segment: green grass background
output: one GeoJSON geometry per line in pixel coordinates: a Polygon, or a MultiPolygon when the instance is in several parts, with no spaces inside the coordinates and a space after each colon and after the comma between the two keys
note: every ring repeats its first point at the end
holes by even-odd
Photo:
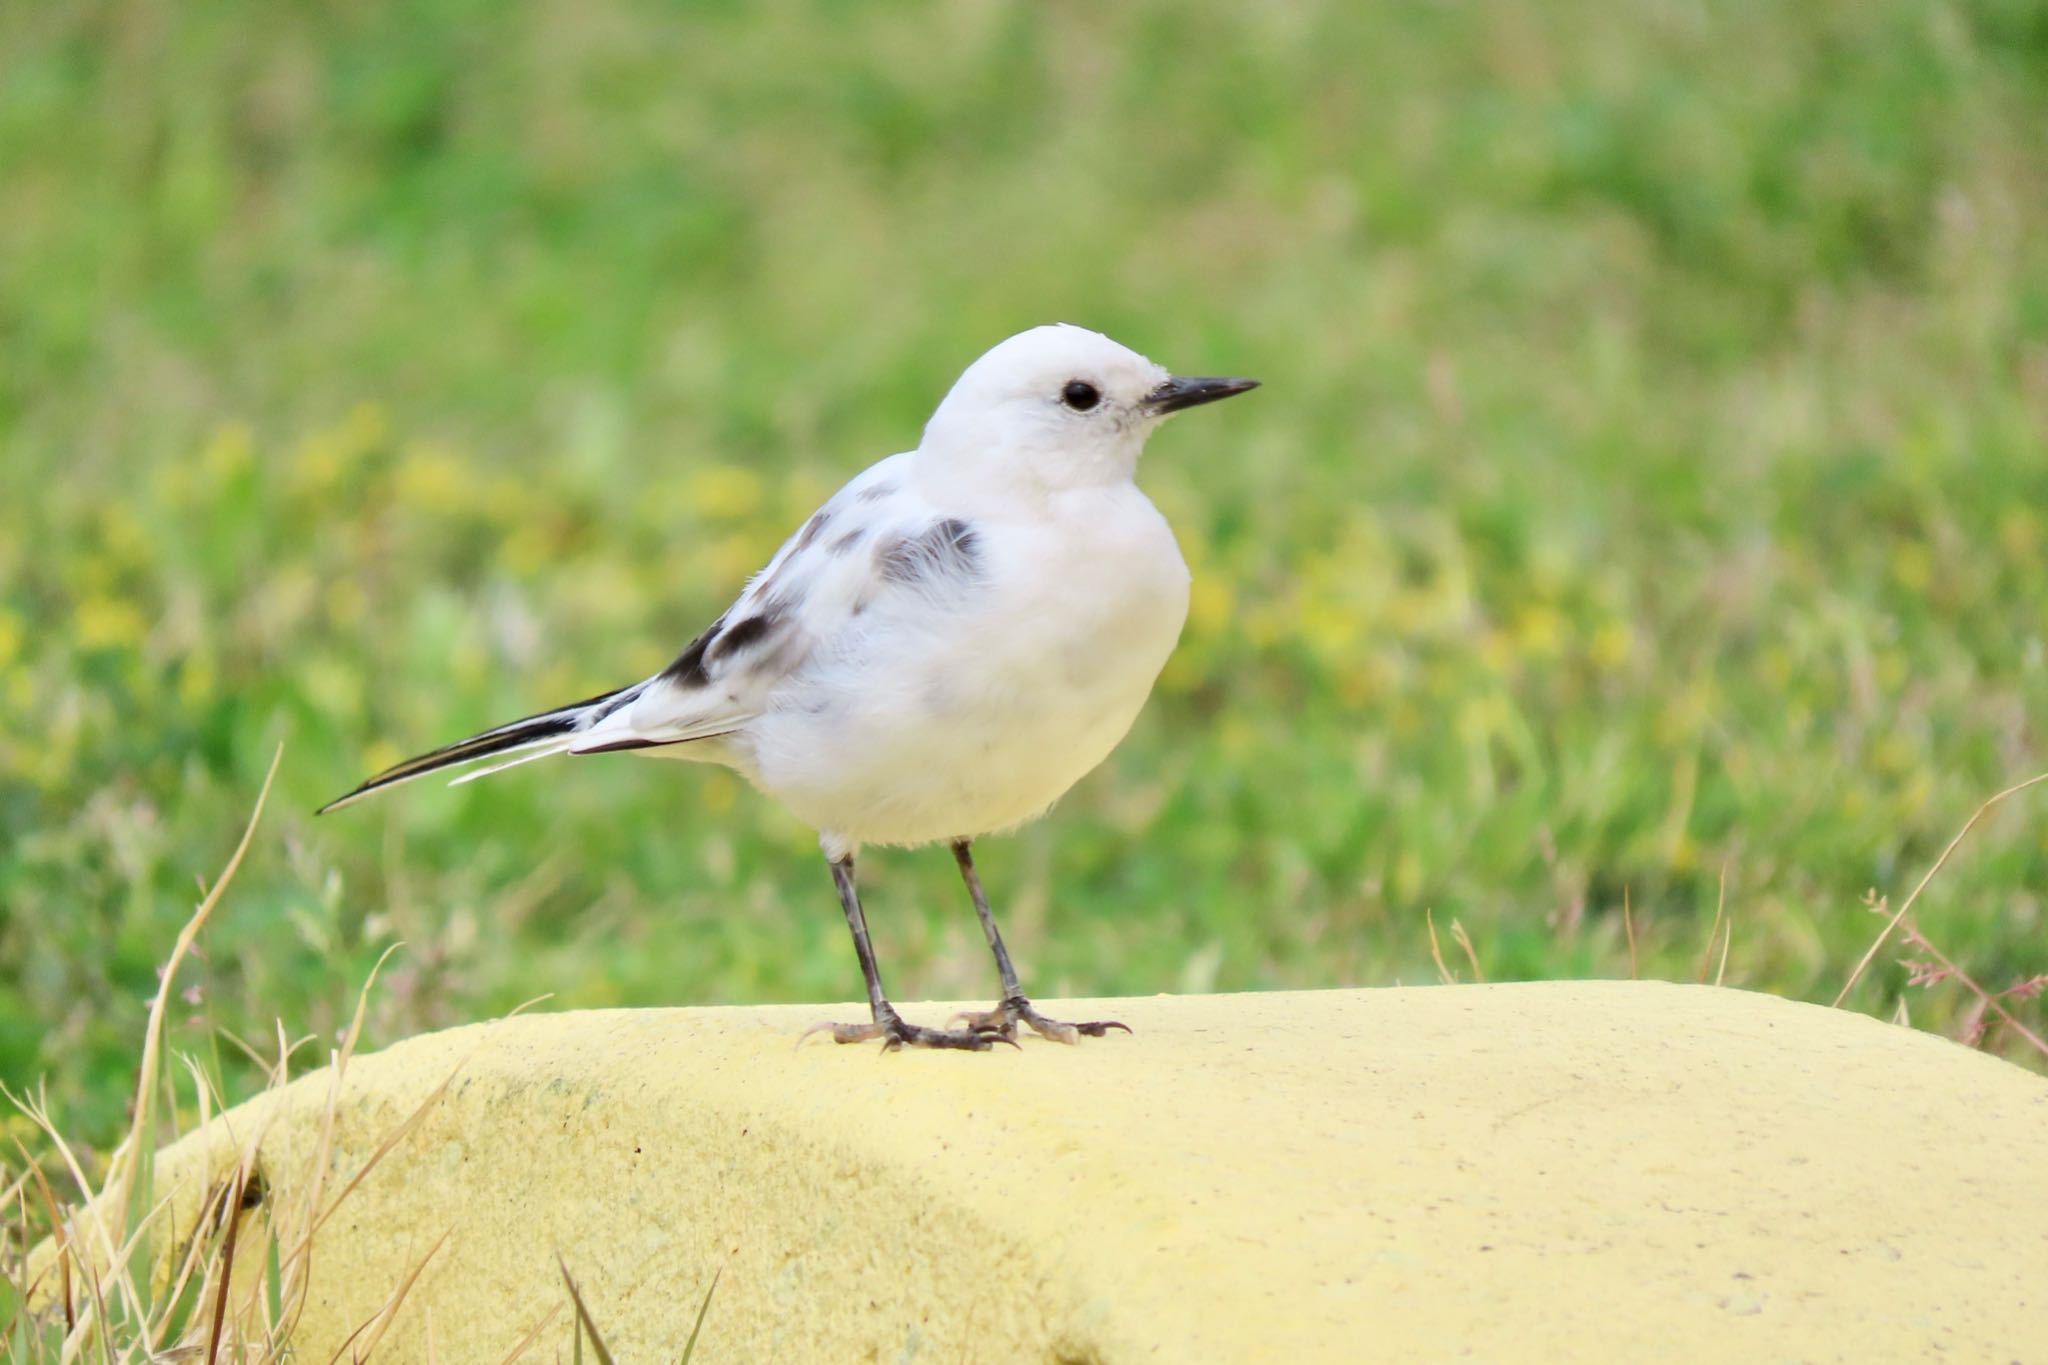
{"type": "MultiPolygon", "coordinates": [[[[958,368],[1002,335],[1051,318],[1097,326],[1180,370],[1258,375],[1260,395],[1180,420],[1154,443],[1141,478],[1176,526],[1197,578],[1185,640],[1132,739],[1043,823],[983,848],[983,868],[1030,983],[1042,994],[1377,984],[1434,979],[1424,912],[1463,924],[1490,979],[1626,975],[1625,896],[1647,975],[1696,976],[1725,871],[1730,983],[1826,1001],[1876,932],[1865,891],[1902,895],[1984,795],[2048,766],[2048,7],[2029,2],[1283,4],[658,4],[629,0],[255,5],[136,2],[0,5],[0,1078],[48,1084],[77,1131],[104,1139],[120,1117],[154,965],[231,844],[274,746],[287,746],[275,803],[174,1020],[174,1040],[248,1076],[223,1036],[334,1035],[377,954],[404,940],[372,1012],[372,1042],[490,1013],[549,990],[557,1007],[852,998],[859,976],[810,833],[723,773],[618,758],[526,770],[452,793],[427,785],[316,823],[309,811],[385,761],[661,666],[823,494],[876,456],[906,447],[958,368]]],[[[2024,797],[1985,824],[1920,905],[1927,935],[1994,989],[2047,970],[2048,808],[2024,797]]],[[[986,997],[992,973],[947,856],[931,851],[866,859],[871,919],[897,995],[986,997]]],[[[1953,985],[1915,991],[1887,952],[1854,1003],[1954,1030],[1970,1000],[1953,985]]]]}

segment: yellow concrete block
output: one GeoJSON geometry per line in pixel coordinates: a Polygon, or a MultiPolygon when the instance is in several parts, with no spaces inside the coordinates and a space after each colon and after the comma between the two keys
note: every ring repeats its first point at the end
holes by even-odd
{"type": "MultiPolygon", "coordinates": [[[[699,1361],[1875,1361],[2048,1359],[2048,1081],[1939,1039],[1858,1016],[1734,991],[1644,983],[1592,982],[1070,1002],[1049,1013],[1126,1019],[1136,1036],[971,1055],[792,1043],[804,1025],[855,1007],[722,1008],[529,1016],[413,1040],[352,1064],[338,1107],[328,1180],[337,1187],[451,1071],[459,1077],[321,1232],[299,1356],[324,1361],[444,1232],[449,1234],[382,1343],[379,1359],[423,1360],[428,1316],[440,1362],[496,1361],[550,1309],[558,1312],[531,1359],[567,1359],[569,1319],[554,1256],[560,1249],[621,1362],[673,1360],[715,1271],[722,1273],[699,1347],[699,1361]]],[[[327,1089],[318,1075],[226,1117],[244,1135],[272,1117],[262,1160],[273,1197],[305,1179],[327,1089]]],[[[173,1147],[162,1172],[195,1191],[225,1148],[217,1131],[173,1147]]],[[[910,1017],[936,1021],[948,1007],[912,1006],[910,1017]]]]}

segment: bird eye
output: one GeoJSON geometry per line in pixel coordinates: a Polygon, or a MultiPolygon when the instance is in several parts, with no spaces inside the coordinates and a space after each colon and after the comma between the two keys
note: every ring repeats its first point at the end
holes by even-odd
{"type": "Polygon", "coordinates": [[[1063,403],[1070,408],[1077,411],[1088,411],[1098,404],[1101,396],[1096,387],[1084,381],[1074,379],[1065,385],[1061,395],[1063,403]]]}

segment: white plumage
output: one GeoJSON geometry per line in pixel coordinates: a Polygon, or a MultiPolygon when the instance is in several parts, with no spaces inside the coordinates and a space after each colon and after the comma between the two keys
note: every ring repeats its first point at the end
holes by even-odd
{"type": "Polygon", "coordinates": [[[917,449],[883,459],[849,482],[795,532],[723,615],[658,675],[608,695],[498,728],[381,773],[328,809],[441,767],[496,758],[458,782],[549,756],[621,751],[728,764],[819,832],[860,950],[876,1022],[836,1028],[835,1035],[969,1048],[1012,1035],[1019,1019],[1070,1042],[1073,1027],[1038,1017],[1021,995],[970,868],[967,842],[1038,816],[1108,754],[1134,721],[1182,629],[1189,575],[1167,523],[1132,481],[1147,436],[1168,413],[1252,388],[1251,380],[1181,379],[1102,335],[1066,325],[1038,327],[1001,342],[962,374],[930,420],[917,449]],[[863,844],[910,845],[953,842],[1005,978],[1005,1004],[962,1033],[916,1028],[899,1020],[881,992],[852,885],[852,857],[863,844]]]}

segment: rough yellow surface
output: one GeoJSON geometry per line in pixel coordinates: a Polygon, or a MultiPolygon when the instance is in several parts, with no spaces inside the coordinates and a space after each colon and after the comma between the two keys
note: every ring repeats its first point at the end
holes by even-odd
{"type": "MultiPolygon", "coordinates": [[[[321,1232],[299,1355],[322,1361],[446,1232],[377,1356],[422,1360],[429,1312],[438,1361],[497,1361],[544,1314],[556,1313],[530,1359],[568,1358],[569,1318],[554,1255],[560,1249],[621,1362],[673,1360],[717,1271],[698,1361],[1724,1361],[2048,1361],[2048,1081],[1946,1042],[1850,1014],[1715,988],[1606,982],[1067,1002],[1051,1013],[1124,1018],[1137,1034],[971,1055],[793,1043],[819,1017],[859,1018],[854,1007],[719,1008],[529,1016],[413,1040],[350,1065],[328,1165],[337,1186],[452,1072],[458,1078],[321,1232]]],[[[303,1179],[326,1089],[317,1075],[226,1120],[246,1135],[272,1105],[263,1163],[273,1192],[303,1179]]],[[[224,1148],[217,1132],[181,1143],[163,1170],[193,1188],[224,1148]]]]}

